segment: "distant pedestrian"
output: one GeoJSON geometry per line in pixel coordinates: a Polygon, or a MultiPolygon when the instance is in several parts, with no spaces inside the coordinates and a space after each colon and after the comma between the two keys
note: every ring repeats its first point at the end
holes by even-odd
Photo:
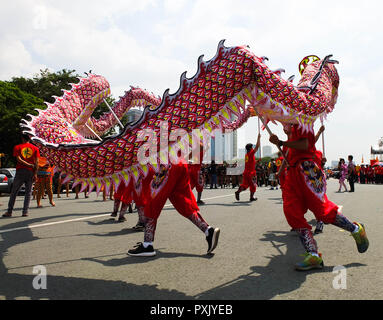
{"type": "Polygon", "coordinates": [[[22,212],[22,216],[26,217],[28,214],[31,196],[33,180],[34,180],[38,163],[38,159],[40,155],[39,149],[37,147],[30,143],[30,137],[26,134],[22,134],[21,139],[22,143],[14,147],[13,154],[17,161],[16,169],[16,173],[8,204],[8,208],[7,212],[2,217],[11,217],[16,197],[21,187],[25,182],[25,190],[24,203],[22,212]]]}
{"type": "Polygon", "coordinates": [[[238,202],[240,199],[240,193],[248,188],[250,189],[250,201],[255,201],[258,199],[254,195],[256,191],[256,181],[255,183],[256,175],[256,165],[255,154],[258,150],[260,146],[260,134],[258,134],[257,142],[255,146],[250,143],[245,146],[247,152],[245,158],[245,168],[243,174],[243,181],[239,188],[235,193],[235,197],[238,202]]]}
{"type": "Polygon", "coordinates": [[[213,160],[209,168],[210,182],[210,189],[213,189],[213,184],[214,186],[214,188],[217,189],[217,166],[214,160],[213,160]]]}
{"type": "Polygon", "coordinates": [[[348,181],[350,185],[350,192],[354,192],[354,188],[355,178],[356,176],[355,165],[353,161],[353,157],[354,156],[350,155],[348,157],[348,181]]]}
{"type": "Polygon", "coordinates": [[[278,190],[277,175],[276,175],[278,171],[277,168],[277,166],[274,159],[273,158],[269,164],[268,170],[269,174],[269,179],[271,186],[270,190],[274,190],[275,187],[277,191],[278,190]]]}
{"type": "Polygon", "coordinates": [[[342,186],[344,187],[346,193],[348,191],[347,188],[347,187],[344,181],[346,180],[348,173],[348,167],[345,163],[345,159],[341,158],[338,165],[339,172],[340,176],[339,179],[339,188],[338,192],[341,192],[342,186]]]}

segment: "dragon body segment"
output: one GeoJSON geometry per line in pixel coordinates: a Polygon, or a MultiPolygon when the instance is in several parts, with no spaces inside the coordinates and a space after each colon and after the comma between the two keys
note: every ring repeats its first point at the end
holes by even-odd
{"type": "MultiPolygon", "coordinates": [[[[58,139],[44,133],[44,129],[36,128],[45,121],[50,125],[52,115],[43,111],[27,123],[27,127],[44,155],[60,170],[67,174],[67,179],[74,178],[75,184],[82,183],[84,189],[88,186],[99,191],[102,185],[109,186],[111,182],[118,186],[120,181],[147,174],[148,166],[139,164],[137,156],[139,150],[145,142],[141,133],[147,129],[154,130],[160,146],[161,123],[168,122],[168,139],[171,132],[178,129],[184,130],[189,134],[181,141],[169,143],[170,150],[175,144],[189,144],[192,131],[196,129],[204,129],[211,133],[214,129],[238,129],[251,116],[251,108],[255,108],[258,114],[268,120],[292,123],[298,123],[308,130],[312,130],[314,122],[318,117],[324,117],[335,107],[339,78],[333,61],[326,59],[313,62],[305,67],[300,81],[297,87],[290,82],[281,78],[279,71],[272,72],[264,62],[264,58],[257,57],[245,46],[226,48],[221,40],[215,57],[208,61],[203,61],[203,55],[198,60],[198,72],[191,78],[186,78],[186,72],[181,75],[179,90],[173,94],[169,94],[169,89],[165,91],[162,99],[150,100],[140,120],[133,124],[126,125],[122,133],[100,142],[85,139],[87,132],[80,129],[91,117],[90,110],[110,92],[109,86],[103,77],[92,75],[79,81],[85,83],[96,80],[96,86],[85,87],[85,93],[77,93],[71,96],[65,92],[63,97],[56,99],[64,105],[80,103],[88,108],[87,112],[76,109],[76,120],[72,127],[77,127],[78,137],[70,132],[71,127],[66,131],[68,136],[58,139]]],[[[158,148],[157,163],[147,164],[155,167],[167,154],[158,148]]],[[[91,123],[92,128],[99,130],[96,124],[91,123]]]]}

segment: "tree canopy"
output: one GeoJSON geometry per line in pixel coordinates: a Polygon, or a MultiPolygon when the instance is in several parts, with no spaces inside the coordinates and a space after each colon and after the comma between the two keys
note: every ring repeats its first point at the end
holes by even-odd
{"type": "Polygon", "coordinates": [[[52,103],[55,101],[54,96],[58,97],[63,95],[62,89],[70,90],[71,86],[70,83],[79,83],[79,78],[78,80],[79,75],[75,73],[75,70],[68,70],[64,69],[55,73],[51,72],[47,69],[39,71],[41,72],[32,78],[17,77],[13,77],[10,82],[14,84],[22,90],[37,97],[42,99],[47,102],[52,103]]]}
{"type": "Polygon", "coordinates": [[[0,152],[6,154],[2,163],[5,166],[14,166],[15,161],[12,155],[14,145],[19,144],[21,131],[20,124],[22,118],[27,118],[27,114],[32,114],[36,115],[38,113],[33,109],[38,108],[42,109],[45,106],[42,99],[38,98],[31,94],[25,92],[12,83],[0,81],[0,137],[1,135],[0,144],[0,152]]]}
{"type": "Polygon", "coordinates": [[[62,89],[71,89],[70,83],[78,83],[78,76],[74,70],[68,70],[64,69],[57,72],[51,72],[47,69],[39,71],[41,72],[32,78],[18,77],[14,77],[9,81],[0,81],[0,134],[1,138],[0,145],[0,152],[5,153],[5,157],[3,161],[3,166],[15,166],[15,160],[12,155],[14,146],[20,143],[20,135],[22,130],[20,126],[21,120],[27,118],[27,114],[37,115],[36,109],[46,109],[46,105],[44,101],[52,103],[54,100],[53,96],[62,96],[62,89]]]}

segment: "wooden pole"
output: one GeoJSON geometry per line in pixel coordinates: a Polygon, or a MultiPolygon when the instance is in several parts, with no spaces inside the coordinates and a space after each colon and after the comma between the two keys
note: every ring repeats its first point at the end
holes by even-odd
{"type": "MultiPolygon", "coordinates": [[[[260,159],[262,159],[261,143],[260,141],[259,151],[260,159]]],[[[261,130],[260,132],[260,120],[258,116],[258,132],[260,135],[261,130]]]]}
{"type": "Polygon", "coordinates": [[[102,138],[97,135],[94,130],[92,130],[85,122],[85,126],[97,137],[101,142],[102,140],[102,138]]]}
{"type": "Polygon", "coordinates": [[[103,99],[105,103],[109,109],[110,111],[117,121],[121,128],[121,129],[125,129],[124,128],[123,124],[122,124],[117,116],[114,112],[112,108],[110,106],[106,100],[107,99],[103,99]]]}
{"type": "MultiPolygon", "coordinates": [[[[322,132],[322,148],[323,158],[325,158],[325,147],[324,136],[324,132],[322,132]]],[[[323,127],[323,120],[321,120],[321,123],[323,127]]]]}
{"type": "MultiPolygon", "coordinates": [[[[265,122],[263,118],[258,114],[259,119],[260,119],[267,131],[268,131],[269,135],[273,135],[273,134],[268,126],[265,122]]],[[[284,159],[287,163],[288,164],[287,158],[286,156],[280,147],[281,146],[277,146],[278,149],[281,153],[284,159]]]]}

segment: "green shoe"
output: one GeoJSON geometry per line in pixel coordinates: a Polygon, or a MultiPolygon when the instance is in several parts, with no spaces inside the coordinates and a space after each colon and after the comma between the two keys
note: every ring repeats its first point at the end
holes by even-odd
{"type": "Polygon", "coordinates": [[[306,253],[301,256],[305,256],[305,258],[302,262],[298,263],[295,265],[295,269],[301,271],[305,271],[313,269],[322,269],[324,266],[322,257],[320,253],[319,252],[319,257],[316,256],[311,254],[311,253],[306,252],[306,253]]]}
{"type": "Polygon", "coordinates": [[[358,225],[359,229],[360,230],[356,233],[353,233],[351,234],[355,240],[357,245],[357,248],[359,253],[363,253],[366,252],[369,246],[369,241],[367,237],[365,228],[363,224],[361,224],[354,222],[354,224],[358,225]]]}

